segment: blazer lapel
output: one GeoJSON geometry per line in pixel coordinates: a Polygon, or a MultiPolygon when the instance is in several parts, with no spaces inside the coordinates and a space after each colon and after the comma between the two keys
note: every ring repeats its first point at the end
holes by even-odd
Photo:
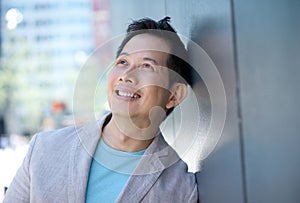
{"type": "Polygon", "coordinates": [[[86,190],[89,174],[90,167],[94,153],[100,138],[101,131],[101,127],[106,117],[98,124],[97,122],[93,122],[76,127],[76,135],[73,135],[78,137],[74,143],[70,153],[69,170],[68,193],[68,202],[76,203],[80,203],[85,202],[85,198],[86,190]]]}
{"type": "Polygon", "coordinates": [[[119,196],[116,202],[141,202],[141,201],[149,191],[155,183],[163,171],[165,169],[175,163],[179,158],[177,154],[165,141],[161,134],[154,139],[152,143],[145,152],[139,164],[131,176],[126,185],[119,196]]]}

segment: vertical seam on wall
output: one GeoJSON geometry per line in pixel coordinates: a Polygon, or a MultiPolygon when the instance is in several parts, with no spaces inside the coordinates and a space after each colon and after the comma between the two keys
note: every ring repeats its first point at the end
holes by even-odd
{"type": "Polygon", "coordinates": [[[234,66],[236,74],[235,73],[236,81],[236,87],[237,103],[238,123],[240,147],[241,171],[242,169],[242,182],[244,203],[247,203],[248,201],[247,189],[246,172],[245,155],[244,138],[242,120],[241,98],[240,91],[240,82],[238,64],[237,42],[236,33],[235,11],[234,6],[234,0],[230,1],[231,10],[231,14],[232,34],[233,48],[234,66]]]}

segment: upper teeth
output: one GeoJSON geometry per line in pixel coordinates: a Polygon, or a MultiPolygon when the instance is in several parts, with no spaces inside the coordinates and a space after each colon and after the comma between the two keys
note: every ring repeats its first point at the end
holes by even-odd
{"type": "Polygon", "coordinates": [[[121,96],[129,97],[134,98],[138,98],[138,95],[133,93],[119,91],[118,94],[121,96]]]}

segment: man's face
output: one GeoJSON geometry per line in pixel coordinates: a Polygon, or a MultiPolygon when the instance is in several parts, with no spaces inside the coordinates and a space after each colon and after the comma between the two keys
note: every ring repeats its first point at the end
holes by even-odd
{"type": "Polygon", "coordinates": [[[147,34],[139,34],[128,41],[121,52],[108,76],[108,97],[111,110],[114,115],[129,117],[141,128],[145,128],[150,124],[149,115],[150,112],[153,107],[159,107],[166,110],[166,105],[169,101],[170,93],[168,90],[169,84],[168,71],[166,67],[166,63],[170,49],[169,45],[161,38],[147,34]]]}

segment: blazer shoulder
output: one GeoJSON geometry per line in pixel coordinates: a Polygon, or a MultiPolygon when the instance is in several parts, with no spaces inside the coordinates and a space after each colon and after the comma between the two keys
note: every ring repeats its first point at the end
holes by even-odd
{"type": "Polygon", "coordinates": [[[78,141],[78,137],[76,131],[76,127],[74,126],[69,126],[71,127],[67,127],[51,131],[47,131],[38,133],[34,136],[34,143],[31,143],[32,146],[34,151],[49,153],[51,154],[53,152],[58,151],[62,152],[63,151],[71,148],[74,143],[78,141]]]}
{"type": "Polygon", "coordinates": [[[183,178],[191,185],[195,185],[196,183],[196,177],[194,173],[190,172],[188,172],[188,167],[186,163],[183,160],[179,159],[178,161],[171,166],[170,165],[170,170],[174,170],[173,171],[172,173],[176,173],[177,175],[182,177],[183,178]]]}
{"type": "Polygon", "coordinates": [[[173,186],[176,190],[177,191],[186,191],[179,194],[178,198],[185,202],[197,202],[198,196],[197,188],[198,188],[196,177],[195,173],[189,172],[188,171],[188,167],[186,163],[183,160],[179,159],[178,161],[171,166],[163,173],[164,179],[164,181],[169,182],[169,184],[173,186]]]}
{"type": "Polygon", "coordinates": [[[145,196],[142,202],[177,202],[193,202],[193,203],[198,201],[198,189],[195,174],[187,171],[187,166],[185,162],[179,159],[177,162],[162,171],[161,175],[151,189],[145,196]],[[161,192],[161,191],[163,191],[163,196],[161,192]]]}

